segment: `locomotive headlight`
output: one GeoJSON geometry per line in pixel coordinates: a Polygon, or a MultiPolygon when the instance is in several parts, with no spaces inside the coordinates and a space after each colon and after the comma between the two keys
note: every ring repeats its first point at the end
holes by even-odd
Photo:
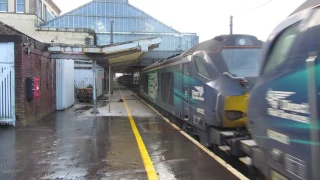
{"type": "Polygon", "coordinates": [[[243,118],[245,114],[243,112],[239,111],[231,110],[227,110],[226,112],[225,110],[225,115],[227,119],[233,121],[243,118]]]}

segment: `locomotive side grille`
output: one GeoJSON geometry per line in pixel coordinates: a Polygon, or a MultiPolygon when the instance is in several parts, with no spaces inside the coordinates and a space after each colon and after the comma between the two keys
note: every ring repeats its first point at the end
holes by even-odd
{"type": "Polygon", "coordinates": [[[147,95],[148,93],[148,75],[145,75],[144,78],[144,91],[147,95]]]}
{"type": "Polygon", "coordinates": [[[171,72],[167,72],[169,73],[162,73],[161,76],[161,99],[162,101],[167,103],[171,105],[173,105],[173,92],[174,88],[173,79],[173,73],[171,72]]]}
{"type": "Polygon", "coordinates": [[[285,156],[285,167],[286,171],[287,171],[292,174],[301,179],[304,180],[306,179],[306,163],[303,161],[287,154],[285,156]]]}

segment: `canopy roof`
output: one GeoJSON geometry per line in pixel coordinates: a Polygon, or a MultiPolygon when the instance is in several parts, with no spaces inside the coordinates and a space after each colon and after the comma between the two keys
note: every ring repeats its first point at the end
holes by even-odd
{"type": "Polygon", "coordinates": [[[62,59],[85,60],[97,60],[98,64],[104,67],[112,66],[116,71],[122,70],[132,65],[141,59],[145,55],[152,50],[158,47],[161,42],[161,37],[155,37],[153,38],[143,39],[110,45],[101,47],[97,46],[86,46],[82,47],[71,45],[67,45],[51,44],[48,49],[51,53],[51,58],[56,59],[62,59]]]}

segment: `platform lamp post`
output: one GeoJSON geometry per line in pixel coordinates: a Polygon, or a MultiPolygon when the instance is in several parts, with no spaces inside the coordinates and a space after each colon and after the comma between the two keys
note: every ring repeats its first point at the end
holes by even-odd
{"type": "Polygon", "coordinates": [[[111,80],[112,82],[111,73],[111,68],[113,67],[109,66],[109,98],[108,96],[109,102],[109,114],[111,111],[111,80]]]}
{"type": "Polygon", "coordinates": [[[113,25],[114,27],[114,22],[113,17],[110,21],[110,42],[111,46],[114,42],[113,43],[114,39],[113,41],[114,38],[114,36],[113,29],[114,31],[113,25]]]}
{"type": "Polygon", "coordinates": [[[230,35],[234,34],[233,33],[233,16],[230,16],[230,35]]]}

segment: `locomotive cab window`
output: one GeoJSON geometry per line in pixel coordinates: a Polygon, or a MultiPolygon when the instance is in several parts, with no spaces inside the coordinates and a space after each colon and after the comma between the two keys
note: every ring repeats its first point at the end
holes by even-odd
{"type": "Polygon", "coordinates": [[[194,56],[194,62],[195,62],[198,73],[199,73],[204,76],[208,78],[209,76],[209,74],[206,68],[206,64],[207,64],[205,59],[202,58],[197,56],[194,56]]]}
{"type": "Polygon", "coordinates": [[[296,39],[297,35],[297,28],[298,24],[294,24],[282,32],[273,44],[272,46],[273,46],[268,55],[268,57],[264,68],[263,73],[266,73],[276,68],[285,62],[292,47],[292,46],[296,39]]]}
{"type": "Polygon", "coordinates": [[[260,54],[261,56],[261,48],[254,48],[250,47],[248,48],[224,48],[221,52],[224,62],[226,65],[229,73],[237,77],[257,77],[259,74],[259,70],[261,63],[260,54]]]}

